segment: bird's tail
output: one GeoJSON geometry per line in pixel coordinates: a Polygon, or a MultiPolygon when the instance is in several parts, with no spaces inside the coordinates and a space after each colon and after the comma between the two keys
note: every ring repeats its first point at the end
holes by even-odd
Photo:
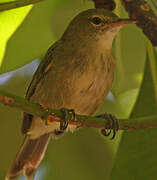
{"type": "Polygon", "coordinates": [[[38,166],[43,158],[51,135],[50,134],[46,134],[36,139],[30,139],[29,136],[26,137],[23,144],[20,149],[15,158],[8,172],[5,180],[16,180],[19,175],[23,172],[28,180],[33,180],[34,174],[35,171],[38,166]]]}

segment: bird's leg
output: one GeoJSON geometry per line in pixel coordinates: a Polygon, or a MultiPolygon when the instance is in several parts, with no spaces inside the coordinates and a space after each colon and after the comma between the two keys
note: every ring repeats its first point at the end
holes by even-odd
{"type": "Polygon", "coordinates": [[[111,140],[115,138],[116,132],[117,132],[119,128],[119,124],[117,119],[114,115],[106,113],[104,114],[102,114],[95,117],[100,118],[104,118],[108,120],[109,122],[109,124],[111,128],[108,133],[107,131],[106,133],[106,129],[105,128],[101,130],[101,133],[105,136],[109,136],[111,133],[112,131],[113,133],[111,140]]]}
{"type": "Polygon", "coordinates": [[[63,131],[66,129],[68,125],[68,121],[74,119],[72,120],[76,119],[75,111],[73,109],[69,109],[63,108],[61,110],[63,113],[62,121],[60,123],[60,130],[63,131]]]}
{"type": "MultiPolygon", "coordinates": [[[[61,108],[60,110],[62,114],[61,117],[59,130],[56,130],[57,134],[60,134],[64,132],[64,129],[65,131],[68,125],[68,121],[71,120],[76,120],[76,115],[74,110],[72,109],[61,108]]],[[[50,118],[51,119],[47,118],[49,119],[46,119],[45,124],[48,125],[52,125],[54,124],[54,120],[50,118]]],[[[46,106],[41,105],[43,109],[44,108],[47,110],[48,113],[49,110],[50,109],[45,107],[46,106]]],[[[45,120],[44,116],[43,119],[45,120]]]]}

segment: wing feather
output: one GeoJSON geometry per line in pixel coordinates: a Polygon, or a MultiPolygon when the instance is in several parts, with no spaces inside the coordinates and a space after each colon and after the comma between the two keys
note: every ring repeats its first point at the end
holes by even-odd
{"type": "MultiPolygon", "coordinates": [[[[57,45],[57,43],[54,44],[54,45],[49,48],[44,58],[41,62],[37,69],[29,86],[26,93],[26,97],[25,98],[29,100],[30,100],[32,96],[35,92],[36,88],[38,84],[41,80],[48,72],[51,68],[52,67],[53,59],[54,50],[56,49],[57,45]]],[[[33,116],[30,114],[24,112],[23,115],[23,119],[22,123],[21,132],[24,134],[26,134],[29,129],[31,125],[33,116]]]]}

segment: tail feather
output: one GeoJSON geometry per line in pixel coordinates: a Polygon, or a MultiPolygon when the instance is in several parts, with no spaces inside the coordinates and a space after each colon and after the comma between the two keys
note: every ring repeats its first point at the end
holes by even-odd
{"type": "Polygon", "coordinates": [[[16,180],[17,176],[18,177],[23,171],[28,180],[33,180],[34,174],[36,169],[40,163],[43,158],[44,154],[46,149],[51,135],[50,134],[46,134],[36,139],[31,139],[27,136],[24,141],[24,142],[16,156],[8,172],[5,180],[16,180]]]}

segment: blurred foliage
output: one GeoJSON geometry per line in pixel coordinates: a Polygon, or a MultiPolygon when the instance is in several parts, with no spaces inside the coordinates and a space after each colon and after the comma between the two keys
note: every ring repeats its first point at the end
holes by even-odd
{"type": "MultiPolygon", "coordinates": [[[[96,130],[86,129],[84,128],[77,131],[73,134],[69,133],[59,140],[52,140],[49,146],[45,157],[39,168],[36,176],[36,180],[42,179],[49,180],[56,179],[73,180],[82,179],[91,180],[102,179],[107,180],[111,179],[116,180],[130,180],[149,179],[153,180],[157,179],[156,166],[157,159],[155,158],[157,149],[155,141],[157,137],[157,133],[156,128],[148,130],[139,130],[128,132],[119,132],[113,141],[106,139],[96,130]]],[[[28,86],[35,68],[32,63],[23,69],[8,74],[9,71],[14,70],[30,62],[36,58],[40,58],[51,44],[61,36],[69,22],[75,15],[83,10],[93,7],[92,1],[70,0],[48,0],[33,6],[28,6],[8,11],[0,12],[0,38],[1,49],[0,54],[0,73],[7,73],[0,76],[0,80],[5,79],[9,79],[3,83],[0,82],[0,88],[23,97],[28,86]]],[[[144,116],[157,113],[157,107],[155,84],[156,64],[157,58],[156,53],[154,59],[150,53],[150,45],[147,41],[141,30],[134,25],[130,25],[123,28],[114,41],[114,53],[116,57],[116,71],[114,84],[111,93],[97,112],[97,114],[105,112],[109,112],[114,114],[121,118],[128,118],[131,112],[131,117],[144,116]]],[[[0,140],[1,144],[0,153],[0,179],[4,179],[7,170],[21,143],[23,138],[20,133],[21,115],[20,111],[8,108],[0,104],[0,115],[1,119],[0,134],[0,140]]],[[[127,14],[120,5],[120,1],[117,0],[118,5],[116,11],[121,17],[127,17],[127,14]]]]}
{"type": "MultiPolygon", "coordinates": [[[[156,153],[157,149],[156,140],[157,135],[157,131],[156,127],[151,129],[143,130],[136,130],[129,132],[127,132],[123,133],[117,154],[115,155],[117,156],[114,167],[112,171],[112,180],[117,180],[117,177],[122,180],[128,179],[127,180],[137,179],[148,180],[148,177],[151,177],[152,180],[155,180],[157,177],[157,173],[155,163],[156,165],[157,160],[156,153]]],[[[135,105],[131,114],[131,117],[141,117],[148,116],[151,114],[155,114],[157,111],[157,103],[156,94],[157,92],[155,92],[154,86],[149,57],[147,55],[147,59],[145,67],[144,76],[140,91],[135,105]]]]}

